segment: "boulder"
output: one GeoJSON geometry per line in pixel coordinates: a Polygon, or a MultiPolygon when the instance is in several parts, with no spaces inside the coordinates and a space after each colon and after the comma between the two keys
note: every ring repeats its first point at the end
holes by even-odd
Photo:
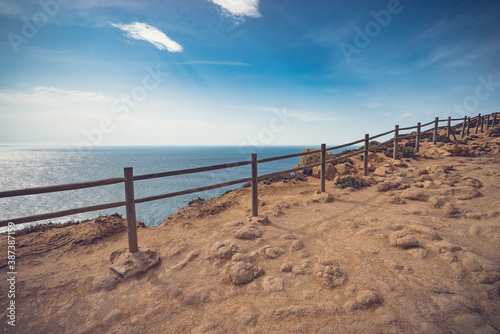
{"type": "Polygon", "coordinates": [[[126,250],[115,252],[111,255],[112,266],[110,268],[111,272],[117,276],[121,280],[127,279],[147,272],[150,268],[160,264],[160,258],[155,250],[147,249],[148,250],[131,253],[126,250]]]}
{"type": "Polygon", "coordinates": [[[250,240],[260,238],[262,235],[262,231],[261,231],[256,227],[252,225],[250,226],[245,226],[235,231],[234,236],[235,238],[245,240],[250,240]]]}
{"type": "Polygon", "coordinates": [[[240,285],[249,282],[255,278],[260,276],[264,274],[264,270],[261,268],[254,267],[252,264],[243,262],[236,262],[229,267],[227,273],[227,277],[229,281],[235,285],[240,285]]]}
{"type": "MultiPolygon", "coordinates": [[[[295,168],[303,167],[309,165],[321,162],[321,152],[316,152],[318,153],[314,153],[302,156],[299,163],[295,168]]],[[[311,175],[313,171],[313,168],[307,168],[302,171],[303,174],[307,175],[311,175]]],[[[331,152],[327,151],[326,154],[326,160],[329,160],[334,158],[334,156],[331,152]]],[[[310,152],[317,151],[317,149],[304,149],[301,153],[306,153],[310,152]]]]}
{"type": "MultiPolygon", "coordinates": [[[[335,177],[337,173],[337,170],[335,166],[329,163],[330,164],[326,164],[325,173],[325,178],[328,180],[333,180],[335,177]]],[[[317,166],[313,168],[312,175],[313,177],[320,178],[321,176],[321,174],[322,166],[317,166]]]]}

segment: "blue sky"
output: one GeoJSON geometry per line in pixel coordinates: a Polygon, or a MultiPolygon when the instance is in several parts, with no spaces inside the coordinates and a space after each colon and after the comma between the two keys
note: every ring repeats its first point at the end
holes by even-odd
{"type": "Polygon", "coordinates": [[[406,0],[372,1],[170,0],[163,1],[73,0],[0,1],[0,144],[57,144],[88,149],[98,145],[299,145],[340,144],[392,129],[394,125],[409,126],[438,117],[474,115],[500,111],[500,1],[415,1],[406,0]]]}

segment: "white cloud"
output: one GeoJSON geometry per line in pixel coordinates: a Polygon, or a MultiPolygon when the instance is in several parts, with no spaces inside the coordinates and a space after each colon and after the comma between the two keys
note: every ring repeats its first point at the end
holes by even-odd
{"type": "Polygon", "coordinates": [[[231,16],[237,18],[241,18],[245,16],[256,18],[261,16],[258,9],[259,4],[259,0],[207,0],[221,7],[226,15],[231,16]]]}
{"type": "Polygon", "coordinates": [[[361,104],[362,107],[371,108],[369,109],[379,108],[381,105],[379,103],[375,102],[371,102],[367,103],[361,104]]]}
{"type": "Polygon", "coordinates": [[[105,101],[109,99],[109,97],[99,92],[94,92],[69,90],[53,87],[39,86],[28,91],[22,92],[15,92],[4,90],[0,91],[0,102],[7,102],[22,103],[35,104],[39,103],[44,104],[50,104],[57,101],[65,100],[81,102],[94,102],[105,101]]]}
{"type": "Polygon", "coordinates": [[[109,23],[109,24],[126,32],[126,36],[133,39],[142,40],[146,41],[152,44],[160,50],[167,50],[171,52],[183,52],[183,47],[179,44],[172,40],[161,31],[154,27],[144,23],[134,22],[130,24],[125,24],[117,23],[119,24],[109,23]]]}
{"type": "Polygon", "coordinates": [[[278,113],[282,114],[286,118],[293,119],[302,122],[307,122],[328,121],[333,121],[337,119],[337,117],[324,113],[319,112],[315,112],[294,110],[289,110],[285,108],[263,107],[246,107],[251,109],[264,111],[267,112],[278,113]]]}
{"type": "Polygon", "coordinates": [[[251,65],[250,64],[238,61],[206,61],[200,60],[202,61],[190,61],[178,63],[174,63],[177,65],[189,65],[193,64],[194,65],[214,65],[233,66],[244,67],[248,67],[251,65]]]}

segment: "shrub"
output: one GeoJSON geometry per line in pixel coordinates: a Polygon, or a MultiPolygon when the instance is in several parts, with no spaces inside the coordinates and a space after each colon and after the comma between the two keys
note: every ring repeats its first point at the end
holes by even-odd
{"type": "Polygon", "coordinates": [[[190,206],[196,204],[197,204],[197,205],[202,203],[207,200],[206,199],[198,196],[197,198],[193,199],[188,202],[188,206],[190,206]]]}
{"type": "MultiPolygon", "coordinates": [[[[413,147],[401,146],[403,147],[398,147],[398,151],[400,156],[406,158],[414,158],[414,149],[413,147]]],[[[388,148],[384,153],[386,156],[392,158],[393,156],[394,149],[391,147],[392,148],[388,148]]]]}
{"type": "Polygon", "coordinates": [[[365,186],[362,182],[360,182],[354,178],[350,176],[340,179],[334,184],[337,185],[341,188],[344,189],[348,187],[351,187],[356,189],[360,189],[365,186]]]}

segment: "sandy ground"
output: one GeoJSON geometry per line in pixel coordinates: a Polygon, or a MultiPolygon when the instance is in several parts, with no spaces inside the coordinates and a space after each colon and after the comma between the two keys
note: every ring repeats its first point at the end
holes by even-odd
{"type": "MultiPolygon", "coordinates": [[[[496,133],[491,136],[474,136],[456,145],[423,143],[421,151],[414,159],[390,160],[381,153],[370,155],[371,172],[366,181],[372,184],[359,190],[341,189],[329,180],[326,185],[327,193],[318,193],[319,180],[310,176],[306,182],[295,180],[260,185],[260,214],[269,216],[269,223],[250,221],[250,190],[246,188],[230,192],[218,198],[199,202],[180,210],[157,228],[139,227],[138,234],[141,250],[153,249],[158,256],[151,255],[158,264],[143,274],[128,279],[109,270],[117,256],[112,252],[128,247],[124,220],[118,216],[104,217],[77,225],[48,229],[17,236],[16,328],[7,325],[6,309],[8,285],[5,278],[0,281],[3,329],[8,333],[353,333],[500,333],[500,139],[496,133]]],[[[354,156],[351,168],[337,168],[359,179],[361,160],[354,156]]],[[[4,254],[1,268],[4,278],[8,270],[4,254]]],[[[3,235],[0,240],[1,249],[7,251],[7,240],[3,235]]]]}

